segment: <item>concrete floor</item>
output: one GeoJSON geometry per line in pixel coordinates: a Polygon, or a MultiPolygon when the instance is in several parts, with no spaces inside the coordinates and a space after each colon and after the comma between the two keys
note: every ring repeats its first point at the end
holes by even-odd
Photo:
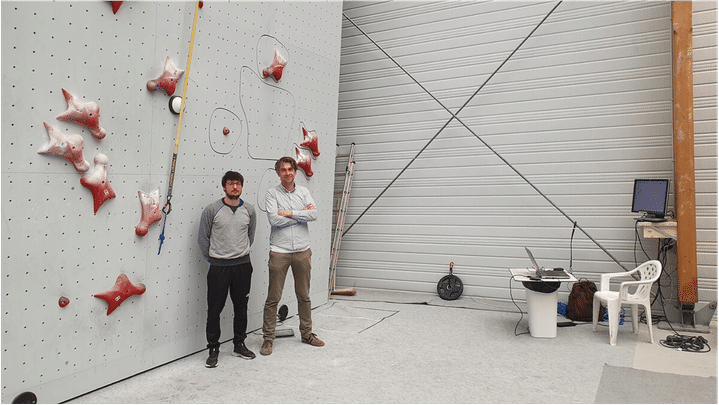
{"type": "MultiPolygon", "coordinates": [[[[261,331],[252,332],[245,343],[257,354],[256,360],[245,360],[231,356],[232,342],[222,344],[218,368],[205,369],[206,350],[77,398],[68,403],[594,403],[607,366],[663,373],[678,385],[684,376],[707,377],[713,388],[701,388],[684,396],[680,402],[699,403],[708,397],[716,404],[717,348],[716,325],[706,336],[712,349],[710,353],[686,353],[663,347],[659,342],[672,332],[654,328],[655,344],[649,344],[646,325],[641,324],[639,334],[632,334],[630,323],[620,326],[617,346],[610,346],[607,327],[602,325],[595,333],[589,323],[560,329],[554,339],[533,338],[527,332],[527,315],[521,316],[515,305],[465,296],[456,301],[444,301],[433,295],[392,293],[360,290],[355,297],[333,296],[331,300],[313,311],[314,331],[328,344],[321,349],[300,343],[297,316],[290,317],[279,328],[292,328],[296,336],[276,339],[273,354],[267,357],[258,355],[262,339],[261,331]]],[[[673,403],[675,399],[655,390],[646,397],[648,403],[673,403]]],[[[615,391],[603,389],[602,402],[624,403],[618,390],[616,401],[610,398],[615,391]]]]}

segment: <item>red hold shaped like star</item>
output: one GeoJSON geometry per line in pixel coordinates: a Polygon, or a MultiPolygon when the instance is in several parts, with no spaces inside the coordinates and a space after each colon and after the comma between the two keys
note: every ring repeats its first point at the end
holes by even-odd
{"type": "Polygon", "coordinates": [[[263,77],[268,77],[272,76],[275,81],[279,82],[282,76],[283,70],[287,63],[287,62],[277,50],[275,50],[273,61],[270,66],[262,70],[263,77]]]}
{"type": "Polygon", "coordinates": [[[123,2],[124,1],[111,1],[112,8],[113,12],[113,14],[116,14],[118,11],[123,2]]]}
{"type": "Polygon", "coordinates": [[[150,194],[148,194],[138,190],[138,194],[142,207],[142,217],[140,222],[136,228],[136,234],[141,237],[145,236],[148,233],[149,227],[152,223],[159,221],[162,217],[160,210],[160,189],[159,187],[150,194]]]}
{"type": "Polygon", "coordinates": [[[111,186],[107,177],[108,157],[100,152],[94,159],[95,166],[92,173],[80,179],[81,185],[87,188],[92,192],[94,204],[94,213],[97,213],[98,209],[106,200],[116,197],[115,193],[111,186]]]}
{"type": "Polygon", "coordinates": [[[308,154],[304,149],[295,148],[296,154],[296,159],[298,167],[302,169],[308,178],[313,176],[313,172],[311,167],[312,161],[311,157],[309,152],[308,154]]]}
{"type": "Polygon", "coordinates": [[[167,55],[163,72],[157,79],[149,80],[146,85],[148,90],[153,92],[159,89],[163,89],[166,93],[169,96],[173,95],[176,89],[177,82],[184,73],[185,71],[178,68],[169,56],[167,55]]]}
{"type": "Polygon", "coordinates": [[[140,295],[144,294],[146,290],[146,286],[141,283],[133,284],[125,274],[120,274],[117,279],[115,285],[109,290],[105,292],[93,295],[95,297],[104,300],[108,303],[108,307],[107,314],[108,316],[128,298],[134,295],[140,295]]]}
{"type": "Polygon", "coordinates": [[[320,155],[318,144],[318,137],[316,131],[308,131],[303,127],[302,129],[304,137],[304,141],[299,146],[307,147],[315,158],[320,155]]]}
{"type": "Polygon", "coordinates": [[[106,131],[100,127],[99,122],[100,109],[96,103],[92,102],[86,103],[81,101],[75,97],[68,91],[63,88],[62,90],[68,105],[68,109],[63,113],[55,117],[59,120],[78,123],[86,127],[90,132],[93,137],[99,140],[104,138],[106,135],[106,131]]]}
{"type": "Polygon", "coordinates": [[[49,137],[49,142],[42,147],[37,153],[45,155],[51,155],[64,157],[71,161],[78,172],[88,172],[90,165],[83,157],[83,146],[84,142],[82,136],[78,134],[64,135],[57,129],[44,122],[45,127],[49,137]]]}

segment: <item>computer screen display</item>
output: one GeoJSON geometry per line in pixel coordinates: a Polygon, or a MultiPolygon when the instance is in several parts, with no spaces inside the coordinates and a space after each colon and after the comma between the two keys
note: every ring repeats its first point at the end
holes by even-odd
{"type": "Polygon", "coordinates": [[[666,212],[667,203],[669,188],[669,180],[665,179],[637,179],[634,183],[634,187],[632,208],[632,212],[643,212],[647,213],[647,217],[659,218],[663,218],[666,212]]]}

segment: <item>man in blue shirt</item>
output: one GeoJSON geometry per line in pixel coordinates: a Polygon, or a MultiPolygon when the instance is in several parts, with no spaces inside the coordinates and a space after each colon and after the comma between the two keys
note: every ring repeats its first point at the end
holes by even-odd
{"type": "Polygon", "coordinates": [[[227,171],[222,179],[222,185],[226,196],[208,205],[203,211],[199,226],[198,241],[202,255],[210,264],[207,279],[207,295],[208,309],[206,331],[209,353],[205,367],[212,368],[217,367],[220,344],[220,315],[224,307],[229,289],[234,309],[234,349],[231,355],[247,359],[254,359],[256,355],[245,346],[247,319],[247,309],[253,269],[250,259],[250,248],[254,240],[256,224],[256,215],[254,207],[240,198],[244,181],[243,177],[239,172],[227,171]]]}
{"type": "Polygon", "coordinates": [[[263,318],[263,343],[259,353],[266,356],[272,353],[277,317],[277,306],[281,298],[288,269],[292,267],[300,321],[300,331],[302,342],[319,347],[325,344],[312,331],[310,290],[311,268],[311,254],[308,222],[317,220],[317,210],[308,188],[294,184],[297,171],[297,162],[292,157],[283,157],[276,162],[275,169],[282,183],[268,190],[265,197],[265,203],[267,214],[271,227],[269,260],[268,264],[269,276],[268,294],[265,304],[263,318]]]}

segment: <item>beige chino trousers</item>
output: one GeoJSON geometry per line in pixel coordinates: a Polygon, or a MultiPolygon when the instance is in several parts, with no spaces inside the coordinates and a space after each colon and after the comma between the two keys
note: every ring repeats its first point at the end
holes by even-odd
{"type": "Polygon", "coordinates": [[[274,340],[277,320],[277,307],[281,299],[289,267],[292,267],[292,271],[300,321],[299,327],[302,338],[309,338],[312,332],[310,289],[311,269],[311,248],[304,251],[293,253],[281,253],[270,251],[268,264],[269,272],[269,278],[268,293],[264,308],[263,321],[263,335],[265,340],[274,340]]]}

